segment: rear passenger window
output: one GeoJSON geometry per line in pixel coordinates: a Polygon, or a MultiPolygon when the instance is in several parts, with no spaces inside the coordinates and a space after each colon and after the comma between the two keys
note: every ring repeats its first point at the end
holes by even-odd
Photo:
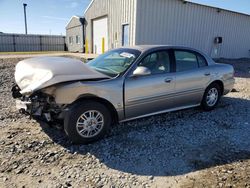
{"type": "Polygon", "coordinates": [[[203,67],[207,66],[207,62],[205,58],[200,55],[197,55],[198,63],[199,63],[199,67],[203,67]]]}
{"type": "Polygon", "coordinates": [[[195,54],[190,52],[184,51],[175,51],[176,67],[176,72],[180,72],[189,70],[196,69],[199,67],[197,60],[197,58],[195,54]]]}

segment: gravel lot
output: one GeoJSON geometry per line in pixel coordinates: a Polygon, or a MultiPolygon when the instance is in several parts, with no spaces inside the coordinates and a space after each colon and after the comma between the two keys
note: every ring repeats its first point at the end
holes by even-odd
{"type": "Polygon", "coordinates": [[[104,140],[87,146],[75,146],[71,145],[62,131],[52,128],[45,124],[36,122],[16,112],[15,102],[11,97],[10,89],[13,83],[14,66],[20,59],[0,59],[0,179],[0,187],[134,187],[250,187],[250,73],[250,60],[218,60],[221,62],[233,64],[236,69],[236,80],[235,91],[223,98],[217,109],[211,112],[203,112],[198,108],[165,114],[125,123],[115,127],[104,140]]]}

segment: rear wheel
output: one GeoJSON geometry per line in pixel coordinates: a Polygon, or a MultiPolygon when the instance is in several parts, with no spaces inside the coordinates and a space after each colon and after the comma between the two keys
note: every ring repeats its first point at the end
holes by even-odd
{"type": "Polygon", "coordinates": [[[207,111],[213,110],[217,105],[218,104],[222,94],[222,91],[219,85],[215,83],[214,83],[210,85],[206,90],[203,97],[202,104],[203,109],[207,111]]]}
{"type": "Polygon", "coordinates": [[[64,125],[65,127],[65,131],[69,138],[76,144],[87,144],[98,140],[102,138],[105,134],[109,128],[111,124],[111,115],[108,109],[102,104],[97,102],[93,102],[89,101],[90,102],[81,102],[71,107],[68,115],[65,119],[64,125]]]}

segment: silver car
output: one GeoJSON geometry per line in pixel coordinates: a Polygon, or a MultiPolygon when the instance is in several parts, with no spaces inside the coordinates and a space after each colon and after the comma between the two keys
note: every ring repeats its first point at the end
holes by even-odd
{"type": "Polygon", "coordinates": [[[113,124],[162,113],[199,106],[206,110],[213,110],[219,101],[221,96],[225,95],[232,90],[234,83],[234,70],[232,66],[224,64],[217,64],[211,58],[199,51],[194,49],[184,47],[172,46],[137,46],[135,47],[114,49],[85,64],[80,61],[68,58],[52,57],[44,57],[24,60],[18,63],[16,67],[15,78],[17,85],[12,88],[13,97],[17,99],[16,105],[21,112],[26,113],[35,118],[38,118],[48,122],[60,122],[69,138],[75,143],[81,143],[86,144],[97,140],[103,137],[113,124]]]}

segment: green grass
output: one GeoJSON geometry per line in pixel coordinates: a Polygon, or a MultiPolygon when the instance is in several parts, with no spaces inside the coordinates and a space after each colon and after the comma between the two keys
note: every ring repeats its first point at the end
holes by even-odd
{"type": "Polygon", "coordinates": [[[33,55],[38,54],[46,54],[61,53],[69,53],[66,51],[32,51],[30,52],[0,52],[0,55],[24,55],[35,54],[33,55]]]}

